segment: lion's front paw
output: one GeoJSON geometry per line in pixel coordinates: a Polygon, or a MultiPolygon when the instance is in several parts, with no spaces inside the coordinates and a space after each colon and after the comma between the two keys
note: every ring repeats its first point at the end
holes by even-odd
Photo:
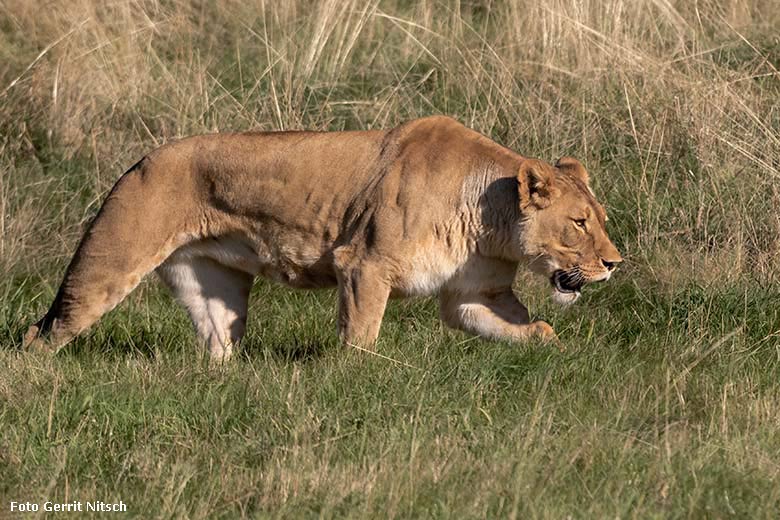
{"type": "Polygon", "coordinates": [[[557,339],[557,335],[555,333],[551,325],[546,322],[541,320],[537,320],[531,324],[532,330],[533,335],[539,336],[545,339],[557,339]]]}
{"type": "Polygon", "coordinates": [[[557,346],[559,350],[563,352],[565,350],[557,335],[551,325],[546,322],[541,320],[537,320],[530,325],[533,329],[532,330],[533,335],[538,336],[546,342],[551,343],[557,346]]]}

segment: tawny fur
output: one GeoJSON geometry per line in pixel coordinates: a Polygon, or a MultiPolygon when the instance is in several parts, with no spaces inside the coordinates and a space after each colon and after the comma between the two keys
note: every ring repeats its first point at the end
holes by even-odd
{"type": "MultiPolygon", "coordinates": [[[[518,262],[549,278],[559,269],[577,269],[589,281],[606,279],[620,256],[605,233],[605,212],[590,192],[587,173],[579,162],[565,157],[555,166],[523,157],[451,119],[439,116],[415,120],[388,131],[243,133],[191,137],[156,149],[120,178],[79,245],[51,308],[25,335],[26,347],[57,350],[118,304],[147,274],[155,269],[189,313],[200,337],[216,360],[227,358],[244,333],[249,292],[255,276],[262,275],[299,288],[339,287],[339,336],[348,344],[370,345],[376,340],[388,297],[440,294],[442,320],[449,325],[484,337],[520,340],[533,336],[554,337],[553,329],[545,322],[530,322],[528,312],[510,290],[518,262]]],[[[566,302],[577,297],[561,293],[556,298],[566,302]]]]}

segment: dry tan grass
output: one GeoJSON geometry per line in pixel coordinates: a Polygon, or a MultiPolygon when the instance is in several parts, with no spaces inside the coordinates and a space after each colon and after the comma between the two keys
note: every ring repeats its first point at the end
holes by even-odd
{"type": "MultiPolygon", "coordinates": [[[[170,138],[217,130],[382,127],[431,113],[449,113],[523,153],[551,159],[566,152],[584,157],[605,191],[611,192],[634,229],[626,241],[632,255],[649,254],[657,244],[682,243],[695,255],[708,254],[713,242],[736,251],[745,246],[757,250],[763,272],[774,266],[776,222],[763,211],[778,206],[771,180],[780,174],[778,122],[778,41],[769,28],[778,26],[780,16],[770,1],[748,0],[724,2],[597,1],[509,2],[494,5],[422,2],[409,9],[393,2],[223,2],[212,4],[181,1],[47,2],[12,0],[3,4],[0,124],[3,130],[2,232],[3,271],[8,272],[22,258],[41,251],[26,229],[68,229],[61,253],[69,250],[74,234],[121,171],[149,149],[170,138]],[[76,177],[87,193],[74,205],[73,185],[63,186],[63,176],[76,177]],[[58,172],[63,160],[73,165],[67,174],[58,172]],[[762,193],[739,188],[751,184],[762,193]],[[763,210],[747,220],[756,205],[763,210]],[[667,208],[670,198],[680,207],[667,208]]],[[[740,269],[739,253],[728,267],[740,269]]]]}

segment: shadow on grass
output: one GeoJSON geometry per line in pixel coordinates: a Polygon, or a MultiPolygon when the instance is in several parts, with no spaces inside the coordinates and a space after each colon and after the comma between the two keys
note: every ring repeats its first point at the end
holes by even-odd
{"type": "Polygon", "coordinates": [[[245,359],[250,360],[266,357],[270,357],[277,361],[286,362],[307,362],[319,358],[329,349],[334,347],[331,342],[321,338],[315,338],[307,339],[302,341],[297,338],[293,338],[292,342],[278,341],[268,344],[258,340],[250,341],[244,341],[241,347],[239,356],[245,359]]]}
{"type": "Polygon", "coordinates": [[[97,332],[77,338],[63,348],[59,354],[76,357],[99,357],[108,359],[119,358],[132,358],[152,360],[156,359],[158,351],[169,349],[167,345],[161,346],[161,338],[156,332],[148,331],[139,331],[130,338],[125,335],[114,335],[97,332]]]}
{"type": "MultiPolygon", "coordinates": [[[[154,360],[161,353],[172,354],[187,350],[196,355],[203,347],[196,338],[183,338],[177,335],[169,336],[157,330],[141,330],[133,331],[131,336],[126,333],[112,333],[101,329],[97,329],[76,338],[61,349],[56,355],[78,358],[98,357],[109,358],[130,358],[154,360]]],[[[301,340],[294,337],[289,340],[281,338],[271,342],[257,338],[245,339],[234,355],[237,359],[252,360],[268,357],[280,362],[306,362],[319,358],[329,349],[338,348],[334,343],[326,338],[308,338],[301,340]]],[[[22,324],[0,330],[0,349],[13,352],[24,353],[21,346],[23,336],[27,328],[22,324]]]]}

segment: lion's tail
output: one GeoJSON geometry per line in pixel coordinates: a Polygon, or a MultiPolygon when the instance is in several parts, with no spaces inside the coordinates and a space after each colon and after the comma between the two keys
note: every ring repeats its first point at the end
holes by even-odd
{"type": "Polygon", "coordinates": [[[135,288],[143,277],[158,266],[177,248],[196,236],[198,232],[198,219],[192,193],[191,175],[172,164],[145,158],[126,172],[114,186],[83,238],[66,271],[64,279],[48,312],[36,323],[30,326],[23,339],[23,348],[37,348],[56,351],[121,302],[130,291],[135,288]],[[181,171],[170,171],[171,167],[181,171]]]}

